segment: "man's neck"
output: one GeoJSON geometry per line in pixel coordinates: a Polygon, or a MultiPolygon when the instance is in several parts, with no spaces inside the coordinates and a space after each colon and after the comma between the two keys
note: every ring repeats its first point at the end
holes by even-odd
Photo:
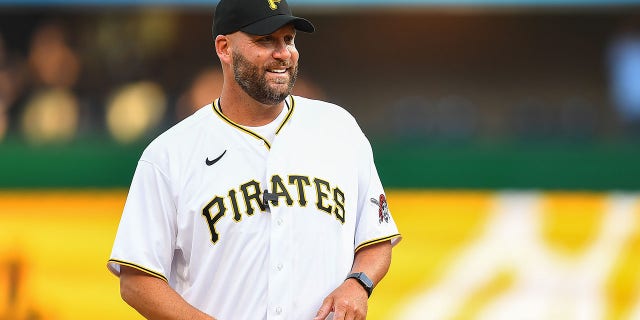
{"type": "Polygon", "coordinates": [[[242,89],[238,88],[234,92],[229,88],[223,88],[219,103],[222,113],[232,121],[240,125],[256,127],[265,125],[273,121],[281,112],[284,106],[284,101],[274,105],[268,105],[260,103],[245,93],[242,89]]]}

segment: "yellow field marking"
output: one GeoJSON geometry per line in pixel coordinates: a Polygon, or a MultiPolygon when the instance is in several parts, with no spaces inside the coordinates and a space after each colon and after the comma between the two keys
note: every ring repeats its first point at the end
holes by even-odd
{"type": "Polygon", "coordinates": [[[630,319],[630,315],[631,309],[637,301],[640,294],[640,201],[635,204],[634,214],[636,218],[632,235],[626,242],[621,254],[616,261],[612,271],[607,281],[606,290],[607,309],[606,316],[607,320],[630,319]]]}
{"type": "Polygon", "coordinates": [[[478,315],[484,308],[488,304],[498,297],[512,286],[516,277],[514,270],[505,270],[496,273],[490,281],[471,294],[471,295],[455,316],[452,317],[452,320],[458,320],[477,319],[478,315]]]}
{"type": "Polygon", "coordinates": [[[447,266],[461,248],[468,244],[481,233],[493,202],[491,192],[412,191],[390,191],[387,195],[390,210],[404,239],[394,249],[390,271],[373,293],[369,306],[369,320],[394,319],[394,315],[402,302],[436,282],[446,270],[447,266]]]}
{"type": "Polygon", "coordinates": [[[606,196],[603,194],[581,193],[552,193],[547,195],[542,199],[541,210],[542,228],[541,233],[550,249],[554,250],[564,255],[573,256],[580,256],[592,243],[594,239],[599,233],[604,212],[606,196]]]}
{"type": "MultiPolygon", "coordinates": [[[[40,315],[42,319],[62,320],[71,319],[143,319],[120,299],[117,279],[106,270],[106,265],[126,196],[126,190],[62,191],[0,191],[0,319],[24,320],[30,315],[40,315]]],[[[482,235],[498,194],[492,192],[410,191],[390,191],[387,195],[390,210],[404,238],[394,250],[390,272],[374,291],[370,301],[368,320],[394,319],[404,302],[438,283],[460,253],[482,235]]],[[[570,193],[543,194],[541,205],[541,231],[545,244],[564,257],[577,256],[591,244],[602,222],[607,203],[608,194],[570,193]]],[[[607,320],[628,319],[640,293],[640,201],[635,208],[636,217],[633,236],[628,239],[608,278],[606,291],[607,320]]],[[[458,319],[473,319],[502,294],[518,277],[509,270],[497,270],[492,280],[467,297],[457,315],[458,319]]]]}
{"type": "Polygon", "coordinates": [[[143,319],[120,299],[117,279],[107,271],[106,266],[126,195],[124,190],[102,191],[52,191],[0,192],[0,266],[0,287],[0,296],[7,296],[11,286],[7,283],[9,266],[18,262],[21,266],[16,301],[10,305],[3,300],[0,304],[0,316],[14,313],[14,320],[27,319],[27,315],[35,315],[42,319],[143,319]]]}

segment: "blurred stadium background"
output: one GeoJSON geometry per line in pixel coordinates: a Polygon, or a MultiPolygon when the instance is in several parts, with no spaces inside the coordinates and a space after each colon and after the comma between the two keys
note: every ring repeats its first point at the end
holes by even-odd
{"type": "MultiPolygon", "coordinates": [[[[368,0],[289,0],[296,14],[310,18],[319,30],[312,36],[300,34],[296,42],[301,54],[301,74],[295,93],[340,104],[353,113],[372,142],[377,165],[388,192],[389,205],[405,238],[395,251],[391,271],[373,295],[368,319],[559,319],[640,319],[640,32],[640,0],[424,0],[390,1],[368,0]]],[[[140,319],[119,297],[117,281],[105,268],[130,179],[141,151],[153,137],[219,95],[220,68],[211,44],[211,18],[216,2],[201,0],[0,0],[0,319],[140,319]]]]}

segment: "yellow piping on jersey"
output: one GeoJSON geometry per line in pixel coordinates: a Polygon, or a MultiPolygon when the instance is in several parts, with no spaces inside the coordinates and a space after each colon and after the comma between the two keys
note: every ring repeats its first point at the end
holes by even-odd
{"type": "MultiPolygon", "coordinates": [[[[238,129],[254,137],[263,141],[268,150],[271,146],[268,140],[260,135],[250,130],[245,127],[234,122],[226,116],[220,111],[219,102],[219,98],[213,101],[213,108],[214,112],[226,122],[238,129]]],[[[295,103],[293,96],[289,96],[291,101],[290,105],[285,99],[285,103],[288,108],[287,114],[282,122],[279,126],[275,133],[277,135],[290,118],[292,114],[294,109],[295,103]]]]}
{"type": "Polygon", "coordinates": [[[282,122],[278,128],[275,133],[277,135],[283,127],[285,123],[287,123],[291,116],[293,112],[295,106],[295,102],[293,96],[290,96],[291,103],[290,107],[289,104],[285,104],[289,107],[289,110],[285,118],[282,122]]]}
{"type": "Polygon", "coordinates": [[[368,241],[365,242],[357,246],[354,252],[356,252],[365,247],[368,246],[378,243],[397,238],[402,236],[399,234],[395,234],[393,235],[381,238],[375,239],[368,241]]]}
{"type": "Polygon", "coordinates": [[[148,274],[155,277],[165,281],[166,282],[168,282],[167,278],[163,275],[157,272],[148,269],[133,263],[115,259],[109,259],[108,262],[110,263],[114,263],[130,267],[139,270],[148,274]]]}

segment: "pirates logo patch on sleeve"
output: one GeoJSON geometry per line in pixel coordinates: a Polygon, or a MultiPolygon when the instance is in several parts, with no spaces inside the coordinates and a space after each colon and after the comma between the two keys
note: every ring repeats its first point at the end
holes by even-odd
{"type": "Polygon", "coordinates": [[[387,223],[389,222],[390,215],[389,214],[388,205],[384,194],[380,194],[379,199],[371,198],[370,201],[378,206],[379,223],[382,223],[383,221],[387,223]]]}

